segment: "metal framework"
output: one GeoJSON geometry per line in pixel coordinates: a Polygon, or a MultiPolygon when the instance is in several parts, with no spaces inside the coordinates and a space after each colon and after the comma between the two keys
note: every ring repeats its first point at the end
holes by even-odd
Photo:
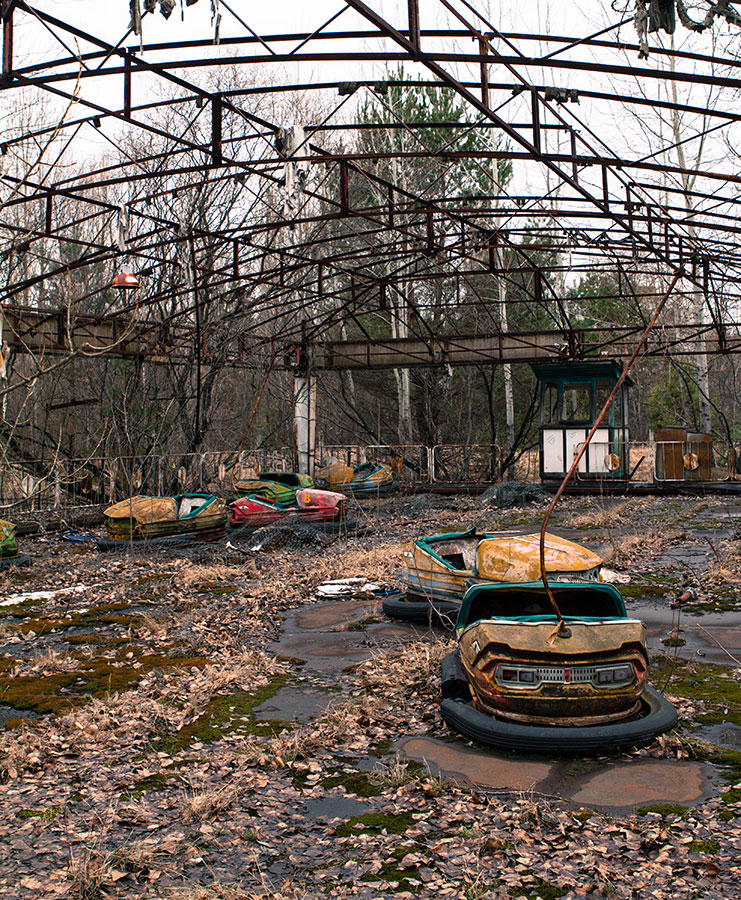
{"type": "Polygon", "coordinates": [[[741,268],[738,215],[741,168],[732,152],[739,123],[739,32],[732,23],[670,42],[662,33],[652,36],[650,57],[642,59],[629,5],[594,0],[601,25],[575,21],[573,34],[503,31],[476,0],[316,3],[316,23],[299,33],[261,33],[251,25],[251,2],[223,1],[219,38],[184,39],[173,16],[171,41],[147,44],[147,15],[142,41],[124,27],[114,39],[82,26],[96,2],[54,5],[70,14],[49,14],[49,4],[2,0],[2,93],[6,124],[0,145],[0,236],[5,342],[35,355],[56,352],[208,359],[215,347],[228,364],[251,365],[259,349],[289,365],[337,368],[486,363],[629,355],[653,299],[679,274],[675,302],[645,351],[653,355],[738,353],[741,268]],[[396,83],[452,96],[464,119],[410,119],[387,98],[396,83]],[[595,274],[609,304],[586,310],[577,301],[580,282],[595,274]],[[123,266],[137,271],[142,288],[126,295],[108,290],[114,271],[123,266]],[[430,172],[427,182],[406,173],[430,172]]]}

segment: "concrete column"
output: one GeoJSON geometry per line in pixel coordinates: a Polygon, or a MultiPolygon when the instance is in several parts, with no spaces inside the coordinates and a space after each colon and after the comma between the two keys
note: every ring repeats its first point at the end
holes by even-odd
{"type": "Polygon", "coordinates": [[[299,473],[313,475],[314,470],[316,443],[316,376],[312,374],[295,374],[294,379],[294,426],[299,473]]]}

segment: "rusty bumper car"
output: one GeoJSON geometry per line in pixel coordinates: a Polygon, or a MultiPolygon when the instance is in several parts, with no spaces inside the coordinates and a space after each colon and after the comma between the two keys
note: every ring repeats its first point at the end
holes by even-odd
{"type": "Polygon", "coordinates": [[[213,540],[226,535],[226,500],[204,493],[188,493],[170,497],[136,496],[120,502],[106,509],[104,514],[108,540],[97,541],[97,548],[102,551],[124,548],[128,546],[154,546],[213,540]]]}
{"type": "MultiPolygon", "coordinates": [[[[384,612],[393,618],[415,621],[428,621],[430,617],[454,622],[467,587],[474,582],[529,582],[540,576],[539,534],[501,537],[473,529],[466,532],[442,534],[421,538],[407,545],[402,554],[405,588],[400,598],[384,602],[384,612]]],[[[546,534],[546,571],[550,580],[557,581],[565,580],[595,582],[599,580],[602,560],[599,556],[580,545],[552,534],[546,534]]]]}
{"type": "Polygon", "coordinates": [[[542,581],[518,584],[482,584],[471,586],[463,599],[456,626],[459,649],[444,659],[442,670],[442,717],[453,730],[480,742],[516,750],[578,752],[643,743],[672,728],[678,720],[673,705],[647,685],[648,658],[643,623],[627,616],[620,592],[610,584],[554,583],[551,588],[564,620],[560,630],[542,581]]]}
{"type": "Polygon", "coordinates": [[[336,462],[316,471],[315,478],[317,485],[332,491],[348,492],[357,497],[370,496],[394,491],[397,487],[392,469],[388,464],[366,462],[353,467],[336,462]]]}
{"type": "Polygon", "coordinates": [[[314,487],[314,481],[310,476],[292,472],[261,472],[258,478],[244,479],[238,480],[234,485],[237,497],[252,497],[259,498],[277,507],[290,507],[295,504],[297,490],[314,487]]]}
{"type": "Polygon", "coordinates": [[[251,529],[279,523],[282,524],[339,521],[345,517],[345,496],[341,493],[305,488],[296,489],[294,505],[288,506],[274,503],[263,497],[251,496],[238,499],[230,504],[228,510],[229,527],[251,529]]]}
{"type": "Polygon", "coordinates": [[[29,556],[24,554],[20,554],[16,536],[16,525],[6,520],[0,520],[0,569],[12,566],[22,566],[29,565],[31,560],[29,556]]]}

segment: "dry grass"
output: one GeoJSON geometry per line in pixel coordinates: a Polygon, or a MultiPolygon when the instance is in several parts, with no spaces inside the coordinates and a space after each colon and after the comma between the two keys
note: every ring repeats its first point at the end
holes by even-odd
{"type": "Polygon", "coordinates": [[[148,615],[143,615],[140,620],[138,631],[143,633],[147,633],[152,637],[157,638],[165,636],[169,630],[170,624],[168,620],[157,619],[148,615]]]}
{"type": "Polygon", "coordinates": [[[673,530],[665,532],[650,530],[643,533],[627,536],[615,544],[610,552],[605,555],[604,563],[620,567],[636,563],[639,564],[647,562],[661,553],[668,545],[686,540],[689,536],[682,530],[673,530]]]}
{"type": "Polygon", "coordinates": [[[646,506],[646,501],[634,498],[614,505],[609,508],[597,506],[580,513],[574,513],[563,521],[564,526],[574,528],[616,528],[630,523],[631,519],[646,506]]]}
{"type": "Polygon", "coordinates": [[[377,785],[392,789],[396,789],[405,785],[414,780],[414,777],[410,774],[408,761],[403,761],[397,752],[394,760],[387,764],[383,764],[376,770],[369,773],[369,780],[377,785]]]}
{"type": "Polygon", "coordinates": [[[43,676],[74,671],[80,667],[80,661],[70,656],[66,651],[62,652],[55,651],[52,647],[43,652],[37,652],[31,660],[19,661],[14,670],[15,676],[39,675],[43,676]]]}
{"type": "Polygon", "coordinates": [[[448,637],[436,637],[408,645],[401,651],[395,650],[378,654],[358,667],[361,674],[364,687],[371,694],[384,697],[387,701],[392,698],[403,699],[415,690],[428,694],[435,694],[439,686],[440,664],[444,656],[454,648],[453,640],[448,637]]]}
{"type": "Polygon", "coordinates": [[[219,583],[226,583],[231,582],[236,578],[248,576],[252,577],[255,573],[254,564],[243,566],[232,566],[221,564],[214,564],[210,565],[192,565],[185,568],[174,576],[175,583],[186,589],[194,589],[219,583]]]}
{"type": "Polygon", "coordinates": [[[113,851],[111,859],[112,863],[115,867],[129,873],[146,873],[152,870],[171,873],[177,869],[173,864],[171,855],[158,850],[153,846],[140,841],[133,841],[122,846],[113,851]]]}
{"type": "Polygon", "coordinates": [[[182,819],[187,823],[207,821],[216,818],[223,812],[230,808],[237,796],[237,788],[231,785],[218,788],[203,790],[189,789],[185,796],[181,805],[182,819]]]}
{"type": "Polygon", "coordinates": [[[0,732],[0,774],[6,776],[1,780],[17,778],[22,773],[35,771],[42,767],[47,757],[41,737],[37,731],[23,723],[20,727],[7,731],[0,732]]]}
{"type": "Polygon", "coordinates": [[[248,691],[252,691],[266,684],[273,676],[286,672],[285,664],[277,662],[262,651],[248,651],[225,657],[221,663],[206,665],[203,669],[193,668],[189,678],[180,679],[166,694],[168,701],[175,700],[188,702],[188,715],[199,712],[216,694],[225,692],[235,687],[248,691]]]}
{"type": "Polygon", "coordinates": [[[112,853],[103,853],[98,846],[87,846],[82,848],[76,853],[71,849],[67,869],[67,874],[70,881],[70,896],[78,900],[98,900],[106,895],[104,891],[105,886],[110,883],[111,867],[113,857],[112,853]]]}

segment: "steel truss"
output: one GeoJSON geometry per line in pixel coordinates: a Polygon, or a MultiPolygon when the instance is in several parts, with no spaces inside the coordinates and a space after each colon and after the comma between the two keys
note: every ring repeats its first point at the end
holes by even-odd
{"type": "Polygon", "coordinates": [[[348,0],[310,32],[260,35],[249,26],[249,4],[236,3],[231,28],[218,45],[206,39],[140,45],[130,32],[113,43],[23,0],[2,0],[2,95],[9,105],[20,94],[38,104],[36,122],[3,135],[0,152],[17,163],[0,174],[5,340],[18,350],[186,359],[194,350],[208,361],[210,332],[229,326],[218,350],[227,364],[255,365],[255,350],[320,368],[487,363],[549,357],[628,356],[652,294],[680,274],[673,316],[646,349],[652,355],[737,353],[741,347],[738,316],[741,269],[738,216],[741,166],[716,147],[732,145],[741,79],[737,56],[699,38],[680,50],[658,40],[644,62],[630,20],[604,3],[607,26],[580,34],[503,33],[469,0],[406,0],[393,22],[378,12],[381,4],[348,0]],[[383,73],[407,65],[408,83],[450,90],[471,111],[470,128],[492,139],[473,150],[425,145],[426,128],[459,136],[462,123],[359,119],[363,101],[383,108],[389,84],[383,73]],[[288,160],[276,140],[287,122],[259,111],[260,97],[299,98],[314,94],[323,112],[288,160]],[[621,321],[584,321],[568,294],[580,277],[599,273],[614,279],[624,315],[621,321]],[[389,174],[391,160],[399,167],[433,163],[449,174],[468,164],[482,173],[474,196],[445,189],[445,178],[423,190],[389,174]],[[657,112],[692,126],[658,135],[649,154],[623,139],[619,122],[657,112]],[[504,333],[494,285],[506,284],[508,306],[529,309],[538,326],[504,333]],[[214,225],[205,215],[184,220],[176,211],[192,207],[207,190],[233,205],[214,225]],[[142,287],[133,300],[106,291],[114,270],[125,261],[141,274],[142,287]],[[413,308],[407,339],[368,331],[369,315],[389,323],[401,303],[413,308]],[[21,38],[36,31],[54,36],[59,55],[23,63],[21,38]],[[113,147],[113,155],[91,166],[69,165],[92,133],[113,147]],[[414,291],[446,289],[454,299],[433,326],[414,291]],[[359,138],[379,132],[408,134],[407,150],[373,149],[359,138]],[[284,203],[291,164],[309,173],[291,208],[284,203]],[[686,162],[702,140],[717,148],[694,167],[686,162]],[[515,167],[511,186],[497,182],[500,161],[515,167]],[[245,83],[214,89],[227,67],[245,83]],[[305,78],[289,82],[280,73],[287,62],[305,78]],[[131,221],[117,246],[114,232],[123,214],[131,221]],[[477,318],[478,331],[459,334],[467,317],[477,318]],[[45,148],[36,164],[29,148],[45,148]],[[358,339],[337,341],[348,328],[358,339]]]}

